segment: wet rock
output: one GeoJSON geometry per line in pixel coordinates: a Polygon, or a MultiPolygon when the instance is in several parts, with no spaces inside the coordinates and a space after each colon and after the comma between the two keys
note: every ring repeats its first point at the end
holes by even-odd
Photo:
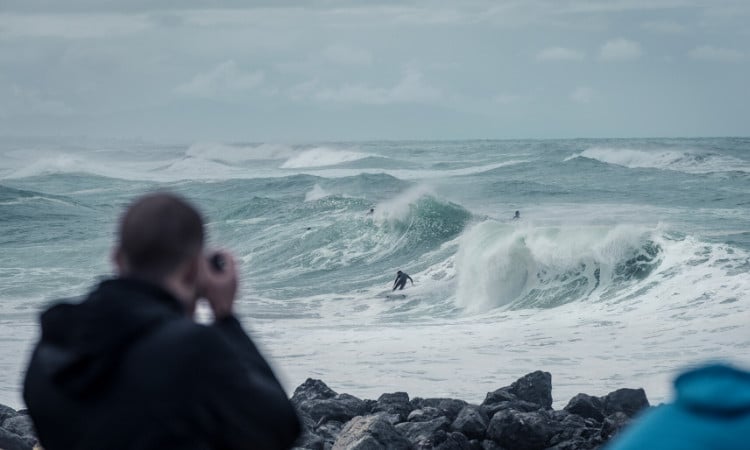
{"type": "Polygon", "coordinates": [[[376,450],[385,449],[404,450],[411,449],[411,443],[397,431],[395,427],[380,415],[374,415],[365,417],[360,416],[353,419],[345,424],[331,450],[376,450]]]}
{"type": "Polygon", "coordinates": [[[292,403],[297,406],[306,401],[314,400],[329,399],[334,397],[338,394],[328,387],[323,381],[315,379],[308,378],[305,382],[296,388],[291,399],[292,403]]]}
{"type": "Polygon", "coordinates": [[[435,450],[471,450],[471,445],[469,440],[466,436],[461,433],[457,432],[451,432],[453,433],[448,433],[444,440],[437,445],[432,448],[435,450]]]}
{"type": "Polygon", "coordinates": [[[634,417],[638,412],[645,408],[650,407],[644,389],[632,389],[624,388],[612,392],[603,397],[602,400],[605,415],[608,416],[619,411],[630,417],[634,417]]]}
{"type": "Polygon", "coordinates": [[[489,424],[489,418],[485,412],[478,406],[474,405],[466,405],[459,413],[451,425],[451,429],[461,433],[471,439],[481,439],[485,437],[486,430],[489,424]]]}
{"type": "Polygon", "coordinates": [[[571,399],[564,409],[572,414],[576,414],[584,418],[590,418],[600,422],[604,419],[604,404],[600,398],[581,393],[579,393],[571,399]]]}
{"type": "Polygon", "coordinates": [[[562,426],[551,418],[546,411],[528,412],[521,412],[514,410],[503,410],[495,414],[491,420],[487,432],[487,436],[502,446],[516,450],[542,450],[549,446],[553,437],[562,430],[562,426]]]}
{"type": "Polygon", "coordinates": [[[423,409],[427,407],[437,408],[441,416],[445,416],[451,421],[455,420],[455,419],[462,408],[468,404],[468,403],[462,400],[443,398],[430,398],[424,399],[417,397],[411,402],[415,409],[423,409]]]}
{"type": "Polygon", "coordinates": [[[432,407],[426,407],[414,410],[408,415],[407,419],[409,422],[413,422],[428,421],[440,417],[441,415],[440,411],[436,408],[432,407]]]}
{"type": "Polygon", "coordinates": [[[631,422],[631,418],[626,414],[622,412],[616,412],[604,418],[601,430],[601,437],[605,440],[609,440],[616,434],[631,422]]]}
{"type": "Polygon", "coordinates": [[[18,413],[12,408],[5,405],[0,404],[0,426],[8,418],[16,416],[18,413]]]}
{"type": "Polygon", "coordinates": [[[509,392],[515,395],[518,399],[538,404],[547,409],[551,409],[552,405],[552,399],[551,390],[552,392],[551,376],[550,372],[536,371],[526,375],[519,379],[510,386],[509,392]]]}
{"type": "Polygon", "coordinates": [[[21,436],[3,428],[0,428],[0,449],[7,450],[32,450],[36,443],[36,439],[21,436]]]}
{"type": "Polygon", "coordinates": [[[2,424],[2,428],[23,437],[28,437],[35,439],[36,434],[34,428],[31,418],[28,415],[22,414],[6,419],[2,424]]]}
{"type": "Polygon", "coordinates": [[[510,409],[523,412],[533,412],[543,409],[540,404],[519,400],[513,401],[506,401],[493,404],[489,404],[480,406],[481,410],[490,418],[495,415],[498,411],[510,409]]]}
{"type": "Polygon", "coordinates": [[[399,422],[406,421],[409,415],[414,408],[410,402],[408,394],[405,392],[392,393],[382,394],[372,408],[372,412],[385,412],[389,414],[397,414],[400,418],[399,422]]]}
{"type": "Polygon", "coordinates": [[[330,421],[318,426],[315,430],[315,435],[320,438],[323,442],[324,448],[328,448],[332,447],[345,423],[337,421],[330,421]]]}
{"type": "Polygon", "coordinates": [[[438,418],[425,422],[406,422],[395,425],[396,430],[413,444],[418,446],[430,448],[438,443],[442,441],[438,432],[446,432],[450,426],[450,421],[445,417],[438,418]]]}
{"type": "Polygon", "coordinates": [[[308,415],[317,423],[333,420],[346,422],[353,418],[368,413],[366,403],[359,398],[346,394],[339,394],[332,398],[318,399],[304,401],[298,405],[299,410],[308,415]]]}

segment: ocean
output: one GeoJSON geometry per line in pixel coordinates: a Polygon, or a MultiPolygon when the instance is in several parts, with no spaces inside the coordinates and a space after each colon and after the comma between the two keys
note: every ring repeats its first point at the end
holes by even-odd
{"type": "Polygon", "coordinates": [[[294,144],[200,142],[180,144],[80,138],[55,139],[0,138],[0,403],[23,407],[20,391],[25,364],[38,334],[38,313],[54,299],[80,295],[113,272],[109,259],[118,214],[135,196],[155,190],[171,190],[190,198],[206,215],[211,247],[232,249],[241,265],[242,287],[236,311],[289,392],[309,377],[322,379],[337,391],[373,399],[385,392],[406,391],[412,396],[448,396],[480,403],[485,394],[539,368],[552,373],[554,405],[560,408],[579,391],[598,396],[621,387],[644,387],[652,404],[671,398],[671,380],[680,370],[709,361],[724,360],[749,369],[750,361],[750,138],[412,141],[294,144]],[[399,268],[414,278],[399,298],[387,296],[399,268]]]}

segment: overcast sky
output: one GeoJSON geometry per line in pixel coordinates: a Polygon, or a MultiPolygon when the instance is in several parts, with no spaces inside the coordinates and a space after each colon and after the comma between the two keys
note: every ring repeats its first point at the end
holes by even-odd
{"type": "Polygon", "coordinates": [[[353,1],[125,0],[0,0],[0,135],[33,136],[78,135],[178,140],[279,141],[414,139],[699,136],[750,136],[750,0],[626,0],[592,1],[570,0],[353,1]]]}

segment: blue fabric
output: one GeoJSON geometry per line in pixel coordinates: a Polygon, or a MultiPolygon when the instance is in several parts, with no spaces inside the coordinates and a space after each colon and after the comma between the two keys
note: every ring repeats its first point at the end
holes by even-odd
{"type": "Polygon", "coordinates": [[[724,365],[711,365],[684,373],[675,380],[675,385],[677,397],[674,403],[655,408],[645,414],[611,442],[606,450],[625,450],[648,449],[671,450],[743,450],[750,449],[750,373],[724,365]]]}

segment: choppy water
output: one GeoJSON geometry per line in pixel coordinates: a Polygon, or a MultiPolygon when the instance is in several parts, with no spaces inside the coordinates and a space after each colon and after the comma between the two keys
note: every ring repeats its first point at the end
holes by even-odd
{"type": "Polygon", "coordinates": [[[0,139],[0,374],[0,402],[19,406],[21,373],[36,333],[36,315],[50,299],[82,293],[100,277],[111,273],[108,258],[117,214],[135,196],[153,189],[171,189],[192,198],[208,216],[212,245],[233,248],[242,263],[243,291],[239,304],[240,317],[270,358],[288,390],[310,376],[322,378],[337,390],[369,398],[393,390],[406,390],[413,395],[449,395],[479,402],[485,393],[537,368],[552,372],[555,402],[561,404],[580,391],[599,395],[623,386],[644,386],[653,402],[669,396],[669,380],[680,368],[719,357],[748,367],[750,359],[750,138],[611,140],[403,142],[333,143],[316,145],[226,144],[159,145],[141,142],[76,140],[0,139]],[[384,298],[398,269],[406,270],[415,280],[403,299],[384,298]],[[522,220],[509,220],[520,209],[522,220]]]}

